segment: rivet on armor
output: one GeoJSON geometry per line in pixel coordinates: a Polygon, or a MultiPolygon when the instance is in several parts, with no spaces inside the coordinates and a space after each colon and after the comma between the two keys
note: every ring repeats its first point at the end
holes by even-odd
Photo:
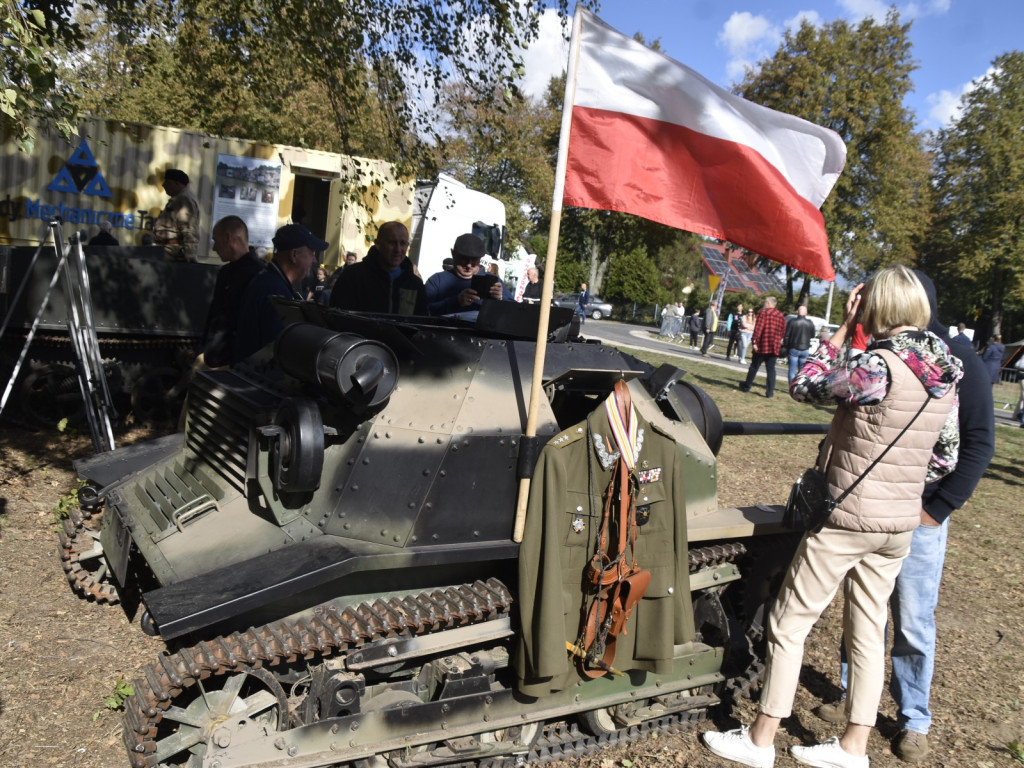
{"type": "Polygon", "coordinates": [[[396,543],[400,542],[400,536],[396,535],[393,538],[394,542],[396,542],[396,543]]]}
{"type": "Polygon", "coordinates": [[[357,484],[353,484],[350,489],[354,492],[358,491],[359,490],[359,486],[357,484]]]}
{"type": "Polygon", "coordinates": [[[421,473],[425,476],[429,476],[430,472],[430,470],[428,469],[424,469],[421,473]]]}
{"type": "Polygon", "coordinates": [[[409,509],[414,509],[415,507],[415,502],[409,502],[407,506],[408,506],[409,509]]]}
{"type": "Polygon", "coordinates": [[[425,441],[423,437],[421,436],[417,438],[417,442],[422,445],[425,441]]]}
{"type": "Polygon", "coordinates": [[[363,458],[362,462],[364,466],[365,465],[367,465],[371,462],[369,462],[369,458],[363,458]]]}
{"type": "Polygon", "coordinates": [[[440,470],[439,474],[441,478],[442,477],[446,477],[446,471],[444,470],[440,470]]]}
{"type": "Polygon", "coordinates": [[[577,512],[581,512],[583,511],[583,507],[581,506],[577,506],[576,510],[577,512]]]}
{"type": "Polygon", "coordinates": [[[582,433],[583,432],[583,428],[582,427],[578,427],[577,430],[578,433],[582,433]]]}
{"type": "Polygon", "coordinates": [[[387,534],[387,529],[382,529],[380,533],[381,536],[386,536],[387,534]]]}
{"type": "Polygon", "coordinates": [[[669,586],[667,590],[668,594],[670,595],[674,594],[674,588],[675,587],[669,586]]]}

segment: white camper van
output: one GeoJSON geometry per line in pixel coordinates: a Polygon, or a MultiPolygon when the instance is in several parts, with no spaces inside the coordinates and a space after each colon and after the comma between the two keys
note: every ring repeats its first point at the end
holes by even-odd
{"type": "MultiPolygon", "coordinates": [[[[473,190],[447,174],[439,174],[436,181],[417,184],[414,199],[409,255],[424,280],[442,269],[443,260],[451,255],[451,249],[458,235],[471,232],[483,240],[487,258],[498,261],[506,258],[504,245],[505,235],[505,208],[501,201],[485,193],[473,190]]],[[[505,271],[504,265],[498,270],[504,279],[505,271]]]]}

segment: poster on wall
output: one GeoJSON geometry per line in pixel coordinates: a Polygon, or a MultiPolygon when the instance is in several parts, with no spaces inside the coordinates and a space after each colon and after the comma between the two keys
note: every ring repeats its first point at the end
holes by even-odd
{"type": "Polygon", "coordinates": [[[271,248],[273,236],[277,229],[282,163],[260,158],[219,154],[216,169],[213,212],[213,224],[228,215],[237,215],[245,221],[248,229],[250,246],[271,248]]]}

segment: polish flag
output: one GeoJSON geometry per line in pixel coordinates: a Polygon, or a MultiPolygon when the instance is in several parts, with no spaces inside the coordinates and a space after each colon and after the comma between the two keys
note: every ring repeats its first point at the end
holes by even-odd
{"type": "Polygon", "coordinates": [[[831,280],[834,276],[821,208],[845,164],[846,148],[841,138],[829,129],[753,103],[723,90],[687,67],[619,33],[587,11],[577,8],[582,16],[573,88],[571,60],[566,99],[571,115],[562,201],[568,205],[626,212],[674,227],[729,241],[754,252],[807,273],[831,280]]]}

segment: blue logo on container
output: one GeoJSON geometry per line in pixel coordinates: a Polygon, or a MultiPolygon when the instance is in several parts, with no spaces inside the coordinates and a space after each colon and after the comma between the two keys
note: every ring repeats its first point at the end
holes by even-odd
{"type": "Polygon", "coordinates": [[[112,193],[94,157],[85,140],[83,140],[68,159],[46,189],[53,192],[91,195],[106,198],[112,197],[112,193]]]}

